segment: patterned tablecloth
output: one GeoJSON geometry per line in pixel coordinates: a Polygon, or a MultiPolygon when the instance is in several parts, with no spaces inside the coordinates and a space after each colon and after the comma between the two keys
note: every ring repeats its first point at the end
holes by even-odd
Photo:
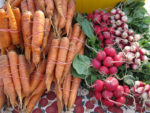
{"type": "MultiPolygon", "coordinates": [[[[127,111],[124,107],[118,108],[120,107],[111,107],[107,108],[104,106],[102,106],[100,102],[98,102],[94,96],[93,92],[82,88],[79,88],[78,95],[75,102],[74,106],[75,107],[68,111],[63,110],[65,111],[62,113],[112,113],[136,113],[132,110],[127,112],[127,111]]],[[[49,92],[44,94],[39,101],[35,107],[32,113],[57,113],[57,106],[56,99],[56,95],[54,91],[54,89],[53,89],[49,92]]],[[[13,108],[4,107],[2,111],[0,112],[5,113],[22,113],[15,110],[11,109],[13,108]]],[[[131,100],[129,100],[127,104],[128,105],[130,106],[133,101],[131,100]]],[[[141,105],[137,105],[138,109],[140,109],[141,105]]],[[[131,108],[130,110],[133,108],[129,107],[131,108]]],[[[146,112],[149,113],[150,113],[150,112],[146,112]]]]}

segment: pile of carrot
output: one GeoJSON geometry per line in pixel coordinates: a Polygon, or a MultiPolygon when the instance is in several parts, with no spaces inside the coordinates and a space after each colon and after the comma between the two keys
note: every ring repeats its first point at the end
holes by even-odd
{"type": "Polygon", "coordinates": [[[0,109],[2,109],[5,104],[11,105],[14,108],[19,105],[20,109],[26,111],[26,113],[31,113],[34,107],[40,98],[46,90],[49,91],[51,90],[51,85],[54,81],[57,98],[58,113],[61,113],[64,107],[67,109],[72,108],[76,98],[78,89],[80,85],[81,79],[72,76],[71,71],[71,65],[75,55],[80,54],[84,54],[84,46],[85,36],[81,29],[80,24],[73,22],[73,18],[76,16],[75,9],[75,0],[12,0],[8,0],[0,10],[0,69],[2,70],[0,73],[0,109]]]}

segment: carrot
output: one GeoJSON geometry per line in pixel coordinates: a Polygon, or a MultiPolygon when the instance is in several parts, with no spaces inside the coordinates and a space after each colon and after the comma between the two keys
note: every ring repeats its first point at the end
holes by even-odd
{"type": "Polygon", "coordinates": [[[54,0],[54,1],[57,11],[61,17],[62,15],[63,19],[64,17],[62,6],[62,1],[60,0],[54,0]]]}
{"type": "Polygon", "coordinates": [[[54,1],[52,0],[45,0],[46,11],[46,15],[50,18],[50,21],[52,16],[53,16],[54,6],[54,1]]]}
{"type": "Polygon", "coordinates": [[[40,99],[44,92],[44,90],[42,91],[38,94],[32,97],[28,104],[26,109],[26,113],[31,113],[39,99],[40,99]]]}
{"type": "Polygon", "coordinates": [[[34,92],[33,91],[42,80],[43,75],[45,71],[46,65],[46,60],[44,60],[40,62],[35,72],[34,71],[32,78],[31,76],[30,87],[30,93],[34,92]]]}
{"type": "Polygon", "coordinates": [[[21,79],[21,83],[24,95],[27,96],[29,95],[30,91],[30,87],[29,76],[26,66],[26,61],[24,56],[23,55],[19,55],[19,72],[21,79]]]}
{"type": "Polygon", "coordinates": [[[16,103],[16,94],[12,79],[11,77],[12,77],[10,73],[10,71],[8,59],[7,55],[1,55],[0,58],[0,63],[3,63],[3,66],[1,66],[1,75],[3,79],[4,87],[4,92],[9,99],[10,97],[10,102],[13,108],[14,108],[14,106],[16,103]]]}
{"type": "Polygon", "coordinates": [[[49,19],[47,18],[46,17],[45,22],[44,35],[44,37],[42,45],[42,49],[43,51],[46,47],[48,42],[48,38],[51,27],[51,24],[49,19]]]}
{"type": "Polygon", "coordinates": [[[36,88],[35,90],[34,88],[34,90],[29,96],[25,98],[25,104],[24,102],[25,106],[27,106],[30,100],[33,96],[38,94],[44,90],[46,89],[45,78],[44,76],[43,79],[38,85],[36,88]]]}
{"type": "Polygon", "coordinates": [[[76,46],[76,50],[75,54],[78,54],[83,46],[84,46],[84,42],[86,37],[85,36],[83,32],[81,32],[79,39],[79,40],[76,46]]]}
{"type": "Polygon", "coordinates": [[[32,17],[32,13],[29,11],[25,11],[27,12],[23,12],[22,17],[22,29],[23,37],[25,48],[25,56],[29,63],[31,60],[31,37],[30,39],[32,32],[32,23],[31,25],[32,17]]]}
{"type": "Polygon", "coordinates": [[[66,37],[65,37],[61,39],[60,46],[58,54],[57,62],[56,67],[56,71],[55,71],[57,83],[60,84],[60,82],[62,78],[63,73],[65,66],[67,56],[69,45],[69,39],[66,37]]]}
{"type": "Polygon", "coordinates": [[[64,78],[68,75],[68,73],[70,70],[72,61],[73,61],[75,54],[76,49],[77,45],[76,47],[77,40],[76,39],[72,39],[75,38],[79,39],[78,38],[80,34],[81,29],[79,24],[77,23],[75,24],[74,25],[72,34],[72,38],[69,40],[72,40],[70,42],[69,49],[70,51],[68,53],[66,62],[69,63],[71,63],[66,65],[65,66],[63,76],[61,82],[62,83],[64,78]]]}
{"type": "Polygon", "coordinates": [[[54,70],[57,58],[58,54],[58,50],[60,49],[58,49],[60,42],[60,40],[58,39],[53,39],[51,45],[51,46],[49,50],[47,63],[46,70],[46,86],[48,91],[50,90],[50,86],[49,77],[50,79],[54,70]]]}
{"type": "Polygon", "coordinates": [[[13,30],[15,31],[10,33],[11,35],[13,45],[15,45],[20,44],[20,40],[18,30],[17,23],[15,17],[15,16],[9,3],[7,3],[7,10],[9,21],[9,26],[11,30],[13,30]]]}
{"type": "MultiPolygon", "coordinates": [[[[9,32],[5,31],[7,32],[4,32],[0,31],[0,38],[1,36],[0,41],[1,49],[5,49],[6,48],[10,45],[11,41],[9,32]]],[[[8,30],[9,24],[9,22],[7,18],[6,17],[6,13],[4,9],[0,9],[0,16],[1,14],[0,19],[1,24],[0,25],[0,29],[4,29],[8,30]]]]}
{"type": "Polygon", "coordinates": [[[21,105],[22,103],[21,88],[21,84],[19,72],[18,65],[18,56],[16,52],[12,51],[10,52],[8,52],[8,56],[10,65],[10,68],[12,76],[13,82],[15,89],[16,92],[20,100],[21,105]]]}
{"type": "Polygon", "coordinates": [[[71,84],[72,77],[71,73],[71,71],[66,77],[63,83],[63,98],[66,109],[67,108],[69,97],[71,84]]]}
{"type": "Polygon", "coordinates": [[[55,74],[54,71],[53,72],[49,78],[47,82],[48,82],[48,88],[47,86],[48,92],[51,88],[51,85],[54,79],[55,74]]]}
{"type": "MultiPolygon", "coordinates": [[[[0,110],[2,109],[4,104],[5,104],[5,99],[4,90],[4,86],[3,81],[0,77],[0,110]]],[[[3,76],[0,75],[1,78],[3,76]]]]}
{"type": "Polygon", "coordinates": [[[33,24],[32,35],[33,33],[32,42],[32,54],[33,52],[32,56],[33,54],[33,60],[32,58],[33,63],[37,65],[38,64],[40,60],[40,56],[41,48],[40,48],[42,45],[42,43],[44,35],[44,31],[45,17],[43,12],[39,10],[40,11],[36,11],[34,15],[33,24]]]}
{"type": "Polygon", "coordinates": [[[12,2],[11,6],[12,8],[17,7],[20,5],[22,0],[16,0],[12,2]]]}
{"type": "MultiPolygon", "coordinates": [[[[81,79],[82,78],[75,77],[74,76],[72,80],[74,80],[72,82],[71,91],[68,103],[68,107],[71,108],[72,108],[75,102],[77,94],[78,89],[80,85],[81,79]]],[[[84,54],[84,48],[82,48],[82,51],[81,49],[80,54],[84,54]]]]}
{"type": "Polygon", "coordinates": [[[64,19],[61,15],[59,22],[59,26],[58,24],[59,29],[61,29],[65,27],[66,21],[67,7],[67,0],[61,0],[62,2],[62,7],[63,13],[65,18],[64,19]]]}
{"type": "Polygon", "coordinates": [[[68,4],[67,13],[66,19],[66,23],[65,28],[67,35],[69,34],[72,23],[72,21],[75,11],[75,4],[74,0],[70,0],[68,4]]]}
{"type": "Polygon", "coordinates": [[[36,9],[36,10],[40,10],[44,12],[45,14],[45,1],[43,0],[34,0],[35,5],[36,9]]]}
{"type": "Polygon", "coordinates": [[[15,8],[13,9],[12,9],[16,20],[17,26],[19,32],[20,40],[20,46],[23,50],[24,47],[22,35],[21,26],[21,13],[19,8],[15,8]]]}
{"type": "Polygon", "coordinates": [[[49,35],[48,38],[47,45],[45,49],[43,51],[43,56],[47,55],[50,47],[51,45],[52,40],[55,38],[55,32],[54,34],[53,30],[51,30],[49,35]]]}
{"type": "Polygon", "coordinates": [[[26,0],[22,0],[21,3],[21,10],[22,14],[23,12],[28,10],[27,1],[26,0]]]}
{"type": "Polygon", "coordinates": [[[27,3],[28,9],[32,14],[33,15],[35,11],[35,9],[34,0],[27,0],[27,3]]]}
{"type": "Polygon", "coordinates": [[[57,97],[57,103],[58,109],[58,113],[62,113],[63,107],[62,93],[61,86],[60,85],[56,83],[55,86],[56,93],[57,97]]]}

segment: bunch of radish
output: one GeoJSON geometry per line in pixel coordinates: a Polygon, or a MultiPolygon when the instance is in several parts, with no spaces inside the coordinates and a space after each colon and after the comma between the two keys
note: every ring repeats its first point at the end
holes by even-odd
{"type": "Polygon", "coordinates": [[[129,87],[125,85],[121,86],[123,85],[119,85],[119,83],[117,79],[113,77],[110,77],[106,78],[104,82],[101,80],[97,80],[95,81],[93,86],[94,88],[94,94],[97,100],[102,102],[102,104],[108,107],[110,106],[114,106],[115,105],[120,107],[120,106],[124,105],[126,101],[126,97],[129,93],[129,87]]]}
{"type": "Polygon", "coordinates": [[[146,84],[141,81],[135,81],[135,85],[131,88],[131,91],[135,97],[138,97],[142,99],[143,101],[142,100],[143,104],[144,104],[149,107],[150,107],[150,85],[148,84],[146,84]]]}
{"type": "Polygon", "coordinates": [[[117,54],[115,49],[112,47],[105,47],[103,51],[99,51],[97,54],[96,59],[95,57],[92,61],[92,65],[94,68],[95,69],[99,70],[99,72],[103,75],[114,75],[116,74],[118,70],[117,68],[121,66],[122,66],[123,62],[123,59],[121,54],[119,54],[121,53],[117,54]]]}
{"type": "Polygon", "coordinates": [[[100,41],[101,39],[101,46],[102,48],[106,46],[107,45],[114,45],[114,41],[115,35],[114,37],[115,31],[115,29],[111,27],[111,24],[110,13],[106,13],[105,11],[99,11],[97,10],[92,13],[94,14],[89,14],[88,17],[88,19],[92,21],[93,26],[95,34],[98,38],[100,41]]]}
{"type": "Polygon", "coordinates": [[[142,62],[143,61],[147,61],[148,59],[146,55],[145,54],[146,51],[142,48],[140,48],[140,46],[138,42],[141,38],[142,37],[138,34],[134,34],[134,31],[133,30],[128,28],[128,26],[127,22],[128,18],[127,17],[123,11],[120,10],[122,9],[117,8],[119,9],[112,9],[111,12],[111,22],[112,26],[115,30],[115,43],[117,43],[119,47],[124,53],[124,59],[126,59],[126,67],[132,67],[133,70],[135,70],[139,68],[142,62]]]}

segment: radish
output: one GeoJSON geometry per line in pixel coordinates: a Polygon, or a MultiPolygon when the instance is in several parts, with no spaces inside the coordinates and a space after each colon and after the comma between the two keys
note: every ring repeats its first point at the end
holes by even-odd
{"type": "Polygon", "coordinates": [[[116,24],[112,24],[112,28],[116,28],[118,26],[116,24]]]}
{"type": "Polygon", "coordinates": [[[107,67],[103,66],[102,65],[99,69],[100,74],[105,75],[109,74],[109,71],[107,67]]]}
{"type": "Polygon", "coordinates": [[[105,51],[99,51],[97,54],[96,58],[101,61],[102,59],[103,61],[106,57],[106,55],[105,51]]]}
{"type": "Polygon", "coordinates": [[[129,52],[130,50],[130,46],[125,46],[124,50],[125,52],[129,52]]]}
{"type": "Polygon", "coordinates": [[[110,16],[109,13],[105,13],[107,14],[102,15],[102,19],[104,22],[108,21],[110,16]]]}
{"type": "Polygon", "coordinates": [[[115,10],[117,9],[112,9],[111,12],[112,15],[115,15],[117,11],[115,10]]]}
{"type": "Polygon", "coordinates": [[[140,57],[140,53],[138,52],[136,52],[135,55],[136,58],[139,58],[140,57]]]}
{"type": "Polygon", "coordinates": [[[129,35],[133,35],[134,33],[135,32],[131,29],[128,30],[129,35]]]}
{"type": "Polygon", "coordinates": [[[111,36],[111,40],[114,40],[116,38],[112,33],[111,36]]]}
{"type": "Polygon", "coordinates": [[[124,16],[126,14],[123,12],[122,11],[121,16],[124,16]]]}
{"type": "Polygon", "coordinates": [[[95,81],[93,86],[95,91],[99,91],[99,92],[103,89],[104,85],[104,82],[101,80],[97,80],[95,81]]]}
{"type": "Polygon", "coordinates": [[[114,44],[113,40],[109,39],[107,39],[103,42],[107,45],[114,45],[114,44]]]}
{"type": "Polygon", "coordinates": [[[104,90],[102,93],[102,97],[106,99],[111,99],[113,97],[113,93],[112,92],[108,90],[104,90]]]}
{"type": "Polygon", "coordinates": [[[103,62],[103,65],[107,67],[109,67],[113,65],[113,61],[112,57],[106,57],[103,62]]]}
{"type": "Polygon", "coordinates": [[[109,68],[109,74],[111,75],[115,75],[118,71],[117,67],[115,66],[113,66],[109,68]]]}
{"type": "Polygon", "coordinates": [[[119,107],[123,105],[124,103],[125,105],[126,100],[125,96],[120,96],[122,97],[118,97],[116,100],[116,102],[119,102],[115,104],[119,107]]]}
{"type": "Polygon", "coordinates": [[[118,14],[116,14],[115,17],[116,20],[119,20],[120,19],[120,15],[118,14]]]}
{"type": "Polygon", "coordinates": [[[134,37],[132,36],[130,36],[128,37],[129,41],[133,41],[134,37]]]}
{"type": "Polygon", "coordinates": [[[128,24],[125,24],[125,22],[122,26],[122,27],[124,30],[128,30],[128,24]]]}
{"type": "Polygon", "coordinates": [[[88,20],[91,20],[93,18],[93,14],[88,14],[88,18],[87,16],[88,20]]]}
{"type": "Polygon", "coordinates": [[[103,35],[99,35],[98,38],[99,40],[103,41],[104,39],[103,35]]]}
{"type": "Polygon", "coordinates": [[[94,29],[96,35],[100,35],[101,31],[101,29],[97,24],[96,26],[95,24],[94,29]]]}
{"type": "Polygon", "coordinates": [[[144,89],[144,87],[139,87],[135,89],[135,93],[136,92],[140,94],[143,93],[144,89]]]}
{"type": "Polygon", "coordinates": [[[141,48],[143,49],[139,49],[139,51],[141,55],[145,55],[145,49],[141,48]]]}
{"type": "Polygon", "coordinates": [[[149,91],[150,89],[150,85],[148,84],[147,83],[144,87],[144,91],[149,91]]]}
{"type": "Polygon", "coordinates": [[[140,65],[141,65],[141,59],[135,59],[135,64],[140,65]]]}
{"type": "Polygon", "coordinates": [[[94,91],[94,94],[97,100],[100,101],[102,97],[100,92],[96,91],[94,91]]]}
{"type": "Polygon", "coordinates": [[[125,30],[122,34],[122,38],[127,38],[128,36],[128,34],[125,30]]]}
{"type": "Polygon", "coordinates": [[[111,21],[111,24],[115,24],[116,22],[113,18],[111,21]]]}
{"type": "Polygon", "coordinates": [[[134,57],[135,59],[135,54],[131,52],[127,52],[126,57],[130,64],[131,62],[132,64],[134,57]]]}
{"type": "Polygon", "coordinates": [[[127,22],[128,18],[127,16],[122,16],[121,20],[125,23],[127,22]]]}
{"type": "Polygon", "coordinates": [[[92,60],[92,65],[94,68],[95,69],[99,69],[101,65],[101,61],[100,63],[96,58],[92,60]]]}
{"type": "Polygon", "coordinates": [[[129,94],[130,90],[128,86],[126,85],[123,86],[124,90],[124,96],[127,96],[129,94]]]}
{"type": "Polygon", "coordinates": [[[109,106],[113,106],[114,104],[114,103],[106,99],[103,99],[102,102],[102,104],[108,107],[109,106]]]}
{"type": "Polygon", "coordinates": [[[117,26],[119,26],[123,23],[119,20],[117,20],[116,23],[117,26]]]}
{"type": "Polygon", "coordinates": [[[103,35],[105,39],[109,39],[110,37],[110,32],[103,32],[103,35]]]}
{"type": "Polygon", "coordinates": [[[116,36],[120,36],[121,35],[121,31],[120,30],[116,30],[115,33],[116,36]]]}
{"type": "Polygon", "coordinates": [[[140,67],[136,64],[132,64],[132,69],[134,70],[136,70],[140,67]]]}
{"type": "Polygon", "coordinates": [[[107,90],[112,91],[116,90],[117,86],[118,88],[119,83],[117,79],[113,77],[110,77],[106,78],[104,82],[104,86],[107,90]]]}
{"type": "Polygon", "coordinates": [[[128,44],[128,40],[127,39],[123,39],[122,42],[124,44],[128,44]]]}
{"type": "Polygon", "coordinates": [[[121,39],[120,37],[116,37],[115,41],[116,43],[120,43],[121,39]]]}
{"type": "Polygon", "coordinates": [[[147,62],[148,61],[148,57],[144,55],[142,55],[141,58],[141,60],[147,62]]]}
{"type": "Polygon", "coordinates": [[[114,21],[115,17],[113,15],[110,17],[112,21],[113,19],[114,21]]]}
{"type": "Polygon", "coordinates": [[[134,40],[137,41],[141,39],[141,36],[139,34],[135,34],[134,36],[134,40]]]}
{"type": "Polygon", "coordinates": [[[114,48],[110,47],[105,47],[104,50],[106,54],[107,55],[112,57],[116,55],[116,50],[114,48]]]}
{"type": "Polygon", "coordinates": [[[144,83],[140,81],[135,81],[135,88],[136,88],[140,87],[144,85],[144,83]]]}
{"type": "Polygon", "coordinates": [[[99,14],[100,13],[99,10],[95,10],[94,13],[95,14],[99,14]]]}
{"type": "Polygon", "coordinates": [[[136,52],[137,48],[135,45],[132,45],[131,47],[131,51],[134,52],[136,52]]]}
{"type": "Polygon", "coordinates": [[[124,90],[123,86],[119,85],[118,86],[114,92],[114,96],[116,97],[120,97],[124,94],[124,90]]]}
{"type": "Polygon", "coordinates": [[[122,31],[123,30],[122,27],[118,27],[117,30],[122,31]]]}
{"type": "Polygon", "coordinates": [[[115,56],[114,56],[113,60],[117,62],[114,63],[114,66],[118,67],[122,66],[123,62],[122,63],[123,59],[122,56],[118,55],[117,55],[115,56]]]}

